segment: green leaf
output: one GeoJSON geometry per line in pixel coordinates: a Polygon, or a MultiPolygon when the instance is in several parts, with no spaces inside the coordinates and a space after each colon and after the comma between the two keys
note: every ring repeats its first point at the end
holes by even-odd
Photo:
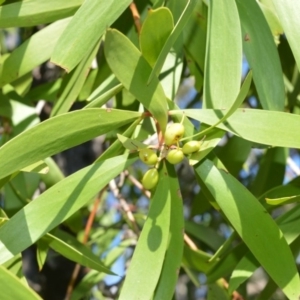
{"type": "Polygon", "coordinates": [[[291,0],[284,1],[276,0],[272,0],[274,5],[285,34],[293,53],[299,70],[300,70],[300,51],[299,47],[300,31],[300,22],[299,18],[300,10],[300,2],[291,0]]]}
{"type": "Polygon", "coordinates": [[[236,2],[240,16],[243,38],[243,48],[245,52],[247,60],[253,72],[253,77],[260,101],[264,109],[283,111],[285,99],[285,91],[280,60],[272,34],[267,22],[257,2],[253,0],[249,1],[237,0],[236,2]]]}
{"type": "Polygon", "coordinates": [[[185,222],[185,228],[186,232],[192,235],[209,246],[212,250],[216,251],[224,242],[225,241],[223,237],[218,234],[213,228],[206,226],[202,224],[197,224],[190,221],[186,221],[188,222],[185,222]]]}
{"type": "Polygon", "coordinates": [[[236,99],[240,88],[241,75],[242,47],[240,22],[236,5],[234,0],[224,2],[223,0],[214,0],[209,3],[208,34],[208,41],[206,45],[206,57],[204,75],[204,108],[211,108],[228,109],[236,99]]]}
{"type": "MultiPolygon", "coordinates": [[[[116,139],[110,146],[110,147],[103,152],[97,159],[96,162],[108,159],[117,155],[124,153],[124,147],[120,140],[118,139],[116,139]]],[[[140,122],[140,119],[137,119],[136,121],[131,124],[123,134],[124,138],[132,136],[137,126],[140,122]]]]}
{"type": "Polygon", "coordinates": [[[24,132],[8,142],[0,148],[0,179],[35,162],[89,140],[97,136],[110,131],[112,127],[117,128],[138,118],[141,113],[134,112],[93,108],[84,110],[72,112],[51,118],[24,132]],[[24,149],[19,152],[18,149],[24,149]]]}
{"type": "Polygon", "coordinates": [[[271,205],[275,205],[275,206],[279,205],[283,205],[292,203],[299,202],[300,198],[300,195],[294,195],[296,196],[291,196],[279,198],[272,199],[268,198],[265,199],[267,204],[271,205]]]}
{"type": "Polygon", "coordinates": [[[117,134],[118,140],[122,143],[123,147],[127,149],[132,150],[139,151],[137,150],[145,148],[149,147],[147,145],[142,143],[137,140],[131,139],[119,134],[117,134]]]}
{"type": "MultiPolygon", "coordinates": [[[[96,272],[96,271],[91,270],[87,275],[85,275],[78,285],[76,285],[73,292],[72,291],[71,299],[69,300],[80,300],[87,293],[88,293],[91,288],[102,280],[103,280],[106,275],[106,274],[96,272]]],[[[128,247],[133,245],[136,241],[134,240],[127,239],[127,240],[122,241],[119,245],[110,250],[106,257],[105,256],[104,261],[107,266],[111,266],[122,254],[128,247]]]]}
{"type": "Polygon", "coordinates": [[[113,97],[117,94],[122,91],[123,87],[123,85],[121,84],[117,84],[117,85],[113,87],[107,91],[95,98],[96,99],[91,100],[91,102],[84,107],[84,109],[88,108],[101,107],[113,97]]]}
{"type": "Polygon", "coordinates": [[[222,280],[220,280],[216,283],[212,283],[208,285],[208,291],[207,300],[229,300],[233,298],[229,295],[227,290],[225,289],[224,284],[222,280]]]}
{"type": "Polygon", "coordinates": [[[50,248],[51,248],[65,257],[71,260],[89,268],[102,272],[109,274],[114,274],[109,268],[105,266],[95,254],[88,248],[82,244],[69,234],[65,232],[57,229],[54,233],[45,235],[42,239],[48,243],[50,248]]]}
{"type": "Polygon", "coordinates": [[[207,160],[203,163],[194,169],[205,183],[226,216],[252,253],[272,278],[290,299],[297,299],[300,288],[300,284],[298,272],[296,268],[293,256],[289,247],[281,232],[275,222],[253,195],[240,183],[234,177],[222,170],[217,169],[212,162],[207,160]],[[267,253],[264,249],[268,249],[267,253]]]}
{"type": "MultiPolygon", "coordinates": [[[[198,138],[199,138],[205,135],[205,139],[206,139],[206,134],[210,140],[218,136],[220,141],[222,134],[219,130],[214,130],[212,133],[211,130],[212,130],[220,124],[226,120],[240,107],[249,91],[250,86],[252,78],[252,72],[250,71],[247,75],[236,99],[231,105],[230,107],[218,122],[214,124],[208,128],[206,128],[197,134],[198,138]]],[[[211,142],[207,143],[207,142],[201,147],[202,151],[192,155],[192,159],[190,160],[190,164],[195,164],[194,160],[198,161],[201,159],[211,151],[209,151],[201,152],[205,149],[211,147],[215,147],[218,143],[218,139],[215,139],[211,142]]],[[[180,140],[183,141],[184,139],[180,140]]]]}
{"type": "Polygon", "coordinates": [[[211,130],[210,130],[206,136],[205,137],[201,145],[201,147],[199,151],[190,155],[189,159],[189,163],[190,165],[194,165],[204,158],[205,157],[217,146],[224,135],[224,131],[216,128],[211,130]]]}
{"type": "MultiPolygon", "coordinates": [[[[288,244],[290,245],[293,252],[295,256],[295,254],[292,248],[300,233],[297,229],[300,225],[299,217],[300,213],[299,207],[295,207],[287,212],[283,214],[275,220],[283,234],[288,244]]],[[[237,265],[234,270],[231,277],[229,284],[229,289],[233,291],[241,284],[250,277],[259,266],[259,264],[255,258],[253,257],[252,253],[248,251],[246,254],[237,265]]],[[[296,251],[298,253],[298,247],[296,251]]]]}
{"type": "Polygon", "coordinates": [[[241,243],[232,250],[224,257],[217,262],[209,271],[207,275],[207,281],[208,283],[212,283],[219,279],[219,278],[224,277],[230,275],[238,263],[244,256],[247,253],[248,249],[245,245],[245,244],[241,243]]]}
{"type": "Polygon", "coordinates": [[[211,257],[211,255],[203,251],[199,250],[194,250],[190,248],[185,244],[184,247],[184,252],[183,259],[182,261],[185,266],[192,268],[195,270],[206,273],[213,267],[215,263],[210,263],[209,260],[211,257]]]}
{"type": "Polygon", "coordinates": [[[251,277],[253,273],[257,268],[257,261],[249,251],[247,253],[240,261],[236,266],[230,278],[228,290],[229,293],[232,294],[234,290],[235,290],[246,280],[251,277]]]}
{"type": "Polygon", "coordinates": [[[142,56],[138,49],[131,43],[129,39],[117,30],[108,30],[106,34],[104,50],[108,64],[116,76],[128,91],[139,100],[153,115],[158,121],[162,131],[165,130],[167,122],[167,101],[163,89],[156,76],[151,83],[152,84],[147,85],[147,79],[151,71],[151,68],[147,62],[142,56]]]}
{"type": "Polygon", "coordinates": [[[47,256],[49,248],[48,242],[47,242],[43,239],[41,239],[36,242],[36,258],[38,266],[39,271],[41,271],[46,261],[47,256]]]}
{"type": "Polygon", "coordinates": [[[179,36],[190,17],[197,3],[197,0],[188,0],[188,2],[185,8],[177,22],[172,32],[169,36],[164,45],[161,51],[151,72],[146,81],[147,85],[151,85],[153,80],[155,80],[156,74],[159,74],[162,68],[166,58],[171,49],[171,48],[179,36]]]}
{"type": "MultiPolygon", "coordinates": [[[[229,117],[225,123],[217,125],[218,128],[228,131],[247,140],[266,145],[293,148],[300,148],[300,142],[297,131],[294,130],[300,126],[300,116],[298,115],[282,112],[268,111],[256,109],[238,109],[234,114],[229,117]]],[[[170,114],[180,114],[184,113],[187,116],[206,124],[213,125],[223,116],[225,111],[221,110],[203,109],[185,109],[187,110],[174,111],[170,111],[170,114]]]]}
{"type": "Polygon", "coordinates": [[[275,147],[273,148],[267,149],[265,153],[261,159],[258,172],[253,182],[249,188],[252,193],[256,196],[260,196],[261,195],[272,188],[282,184],[284,179],[286,166],[286,162],[288,157],[288,150],[284,148],[275,147]]]}
{"type": "Polygon", "coordinates": [[[46,163],[49,169],[49,171],[45,174],[41,174],[40,177],[46,186],[46,188],[48,188],[54,185],[58,182],[64,178],[64,176],[62,172],[54,160],[50,157],[49,157],[45,159],[45,163],[46,163]]]}
{"type": "Polygon", "coordinates": [[[147,219],[140,236],[123,285],[119,298],[119,300],[138,299],[142,294],[144,299],[151,299],[160,276],[163,266],[166,251],[168,246],[170,225],[171,209],[171,200],[170,182],[165,167],[163,167],[159,173],[160,178],[153,197],[147,219]]]}
{"type": "Polygon", "coordinates": [[[78,8],[84,1],[82,0],[63,1],[59,0],[40,1],[38,0],[28,0],[24,1],[17,1],[17,2],[1,6],[0,11],[1,18],[0,19],[0,28],[18,27],[22,27],[33,26],[52,22],[73,15],[78,8]]]}
{"type": "Polygon", "coordinates": [[[231,136],[227,141],[225,145],[220,146],[215,149],[215,152],[227,169],[233,176],[238,177],[241,170],[251,151],[252,143],[241,138],[236,136],[231,136]]]}
{"type": "Polygon", "coordinates": [[[175,289],[177,281],[182,258],[183,252],[183,232],[184,228],[183,211],[182,199],[179,185],[177,175],[175,171],[174,166],[167,163],[166,164],[168,175],[169,185],[171,196],[171,205],[169,242],[165,257],[163,266],[158,284],[153,299],[161,300],[162,299],[172,299],[175,289]]]}
{"type": "Polygon", "coordinates": [[[98,163],[94,164],[83,169],[60,181],[54,186],[46,191],[19,211],[8,221],[0,228],[0,234],[1,238],[0,245],[0,264],[6,261],[31,245],[48,232],[64,221],[83,206],[103,188],[110,180],[116,176],[129,165],[133,163],[136,159],[130,159],[126,156],[120,156],[98,163]]]}
{"type": "MultiPolygon", "coordinates": [[[[172,31],[174,26],[173,17],[169,9],[165,7],[161,7],[155,10],[149,10],[146,18],[142,26],[140,34],[140,46],[141,52],[143,56],[152,67],[154,66],[165,43],[172,31]]],[[[159,72],[155,75],[159,76],[159,72]]]]}
{"type": "Polygon", "coordinates": [[[60,37],[51,57],[51,61],[63,68],[69,73],[84,57],[88,53],[93,49],[105,31],[121,14],[128,6],[131,2],[131,0],[114,0],[109,2],[103,1],[100,2],[96,0],[86,0],[76,13],[61,37],[60,37]]]}
{"type": "Polygon", "coordinates": [[[37,300],[41,300],[40,296],[37,294],[30,288],[23,284],[21,280],[16,276],[9,271],[3,266],[0,265],[0,288],[2,292],[1,295],[1,299],[5,300],[20,299],[37,300]]]}
{"type": "Polygon", "coordinates": [[[83,86],[89,72],[91,64],[97,53],[100,45],[100,43],[97,43],[90,53],[88,53],[75,69],[71,73],[67,74],[62,83],[61,89],[58,94],[60,95],[51,112],[51,117],[67,112],[68,112],[74,102],[77,98],[83,86]]]}
{"type": "Polygon", "coordinates": [[[66,27],[70,20],[71,19],[64,19],[54,23],[39,31],[33,35],[21,45],[12,52],[4,62],[1,68],[0,87],[2,87],[6,84],[11,82],[20,77],[26,74],[50,58],[51,54],[56,43],[58,39],[66,27]]]}
{"type": "Polygon", "coordinates": [[[42,161],[37,161],[37,162],[30,165],[26,167],[21,169],[21,171],[26,172],[31,172],[43,174],[47,174],[49,170],[47,163],[41,160],[42,161]]]}

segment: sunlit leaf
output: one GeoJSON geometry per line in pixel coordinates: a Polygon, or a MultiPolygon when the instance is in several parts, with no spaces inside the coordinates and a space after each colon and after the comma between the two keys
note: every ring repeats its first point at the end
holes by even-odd
{"type": "Polygon", "coordinates": [[[263,207],[249,191],[231,175],[224,171],[216,168],[211,161],[207,160],[195,168],[195,170],[205,183],[207,187],[213,195],[224,213],[240,236],[256,258],[272,278],[290,299],[297,299],[300,288],[300,283],[293,256],[285,238],[275,222],[263,207]]]}
{"type": "Polygon", "coordinates": [[[146,299],[151,299],[160,276],[163,266],[166,251],[168,247],[169,233],[170,228],[171,200],[170,183],[165,168],[162,168],[159,173],[160,178],[153,197],[147,219],[140,236],[123,285],[119,299],[124,300],[139,298],[141,294],[146,299]],[[131,286],[135,286],[134,290],[131,286]]]}
{"type": "Polygon", "coordinates": [[[2,263],[19,253],[31,245],[42,236],[54,228],[69,217],[84,205],[102,189],[112,179],[116,176],[127,166],[134,162],[136,158],[130,159],[126,156],[117,156],[117,157],[86,167],[59,182],[54,186],[46,191],[19,211],[7,222],[0,228],[1,241],[0,244],[0,263],[2,263]]]}
{"type": "Polygon", "coordinates": [[[235,100],[238,94],[240,88],[241,74],[242,50],[240,22],[235,1],[231,0],[229,1],[217,0],[209,2],[208,33],[208,41],[206,45],[206,56],[204,74],[204,108],[211,108],[228,109],[235,100]]]}
{"type": "Polygon", "coordinates": [[[82,60],[85,55],[91,51],[109,26],[116,20],[131,2],[130,0],[115,0],[110,2],[93,0],[86,0],[75,14],[62,36],[60,37],[51,57],[52,62],[60,66],[69,72],[82,60]]]}
{"type": "Polygon", "coordinates": [[[0,148],[0,179],[16,171],[47,157],[84,142],[106,132],[110,131],[112,127],[117,128],[138,118],[141,113],[133,112],[128,112],[116,110],[110,110],[94,108],[73,112],[55,117],[43,122],[36,126],[24,132],[13,139],[0,148]],[[18,151],[21,147],[24,151],[18,151]]]}
{"type": "Polygon", "coordinates": [[[162,130],[165,130],[167,122],[167,101],[163,90],[157,77],[152,80],[151,84],[147,85],[147,79],[152,69],[145,59],[142,56],[138,49],[132,44],[128,38],[116,30],[108,30],[106,34],[105,43],[105,56],[110,67],[116,76],[128,91],[137,98],[153,115],[158,121],[162,130]]]}

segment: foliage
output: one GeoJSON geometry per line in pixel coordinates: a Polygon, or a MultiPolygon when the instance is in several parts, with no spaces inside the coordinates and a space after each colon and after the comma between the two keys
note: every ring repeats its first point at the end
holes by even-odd
{"type": "Polygon", "coordinates": [[[85,267],[86,273],[76,286],[72,280],[66,288],[66,299],[106,299],[101,284],[112,277],[119,286],[112,297],[116,299],[180,299],[183,279],[191,299],[201,294],[209,299],[271,299],[275,295],[295,300],[300,298],[300,285],[297,260],[300,248],[299,169],[296,164],[299,159],[300,92],[300,51],[298,45],[300,38],[300,2],[272,0],[249,1],[235,0],[138,0],[133,3],[127,0],[98,1],[94,0],[48,1],[29,0],[17,1],[0,1],[1,52],[0,149],[0,285],[3,299],[42,299],[28,284],[22,270],[23,251],[35,244],[38,267],[44,269],[53,251],[85,267]],[[101,135],[106,148],[93,163],[65,177],[57,163],[56,155],[101,135]],[[264,288],[253,293],[247,292],[252,280],[257,279],[257,269],[263,270],[264,288]],[[116,261],[127,272],[122,281],[114,268],[116,261]],[[8,40],[12,35],[19,39],[17,45],[9,46],[8,40]],[[110,198],[117,204],[117,209],[108,203],[110,198]],[[50,78],[44,75],[52,70],[50,78]]]}

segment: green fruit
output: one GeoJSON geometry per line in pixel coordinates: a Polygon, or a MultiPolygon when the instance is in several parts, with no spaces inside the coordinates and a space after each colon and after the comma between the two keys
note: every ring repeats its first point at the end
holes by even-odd
{"type": "Polygon", "coordinates": [[[182,149],[184,154],[190,154],[196,152],[200,150],[200,142],[198,141],[190,141],[188,142],[184,145],[182,149]]]}
{"type": "Polygon", "coordinates": [[[180,149],[173,149],[169,151],[166,158],[167,159],[169,163],[174,164],[176,164],[182,161],[184,157],[183,151],[180,149]]]}
{"type": "Polygon", "coordinates": [[[142,181],[142,183],[145,189],[149,189],[147,190],[154,188],[157,184],[159,177],[158,172],[156,168],[151,168],[153,169],[149,169],[144,175],[142,181]]]}
{"type": "Polygon", "coordinates": [[[170,146],[177,143],[180,140],[184,133],[184,126],[180,123],[173,123],[167,127],[164,137],[164,141],[167,146],[170,146]]]}
{"type": "Polygon", "coordinates": [[[144,149],[140,149],[139,154],[140,159],[146,164],[149,165],[155,165],[157,163],[158,159],[157,155],[152,149],[146,148],[142,148],[144,149]]]}

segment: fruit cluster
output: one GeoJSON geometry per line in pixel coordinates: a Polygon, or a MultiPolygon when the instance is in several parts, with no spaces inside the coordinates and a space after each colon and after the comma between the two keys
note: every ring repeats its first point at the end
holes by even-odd
{"type": "Polygon", "coordinates": [[[169,163],[174,164],[178,164],[184,159],[184,155],[188,155],[200,151],[201,141],[190,141],[184,144],[182,148],[179,145],[180,140],[183,136],[184,132],[184,126],[180,123],[173,123],[167,127],[164,137],[164,149],[165,151],[161,151],[159,158],[156,152],[149,148],[145,148],[139,149],[139,156],[142,161],[146,164],[154,167],[148,170],[143,176],[142,183],[145,189],[151,189],[155,187],[157,183],[159,178],[158,171],[158,165],[161,160],[165,157],[169,163]]]}

